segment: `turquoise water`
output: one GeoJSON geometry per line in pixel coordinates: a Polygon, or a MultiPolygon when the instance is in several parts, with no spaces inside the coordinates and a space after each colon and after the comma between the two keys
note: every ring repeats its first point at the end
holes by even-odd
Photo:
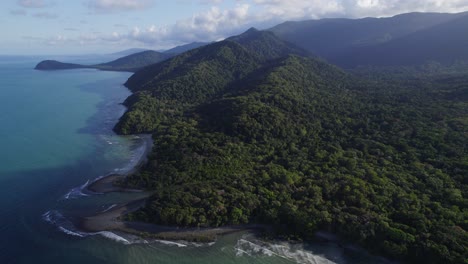
{"type": "Polygon", "coordinates": [[[32,69],[40,58],[0,58],[0,147],[0,229],[2,236],[0,240],[0,263],[297,263],[374,263],[382,261],[332,243],[302,244],[293,244],[282,242],[269,243],[261,242],[249,233],[236,234],[223,237],[213,244],[169,243],[165,241],[140,241],[118,234],[107,232],[88,234],[80,232],[72,223],[75,215],[101,211],[136,194],[115,194],[86,196],[80,191],[86,183],[101,176],[131,168],[142,153],[141,140],[135,137],[121,137],[114,134],[111,129],[125,109],[120,103],[131,93],[122,85],[131,74],[88,70],[77,70],[46,72],[36,71],[32,69]]]}

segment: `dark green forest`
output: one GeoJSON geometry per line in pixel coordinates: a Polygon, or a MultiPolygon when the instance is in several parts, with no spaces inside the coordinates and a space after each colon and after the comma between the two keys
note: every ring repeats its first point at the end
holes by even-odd
{"type": "Polygon", "coordinates": [[[468,199],[468,73],[462,64],[450,68],[429,64],[420,68],[361,68],[348,72],[309,56],[302,50],[278,39],[272,33],[250,30],[243,35],[196,49],[138,71],[126,84],[134,94],[126,100],[127,111],[114,129],[120,134],[153,133],[154,145],[146,166],[119,184],[146,189],[153,192],[145,207],[129,215],[127,219],[186,227],[212,227],[253,223],[273,226],[271,235],[287,239],[307,240],[313,238],[316,231],[325,230],[339,234],[343,239],[354,242],[375,253],[399,260],[417,263],[468,263],[468,199]]]}

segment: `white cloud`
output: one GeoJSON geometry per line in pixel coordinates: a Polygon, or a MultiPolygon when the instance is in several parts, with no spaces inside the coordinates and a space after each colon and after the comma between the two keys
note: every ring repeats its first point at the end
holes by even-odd
{"type": "Polygon", "coordinates": [[[92,0],[87,2],[87,6],[91,9],[98,12],[105,12],[124,11],[139,10],[147,8],[153,5],[155,1],[153,0],[92,0]]]}
{"type": "MultiPolygon", "coordinates": [[[[114,32],[103,35],[92,41],[101,40],[111,42],[135,42],[156,48],[165,47],[196,41],[204,41],[206,42],[223,38],[241,32],[246,24],[249,20],[249,4],[241,4],[232,9],[221,9],[217,7],[213,7],[202,13],[198,13],[189,18],[177,21],[173,24],[168,26],[159,26],[153,25],[143,28],[139,27],[135,27],[127,32],[120,33],[114,32]]],[[[82,39],[83,42],[90,41],[90,39],[82,39]]]]}

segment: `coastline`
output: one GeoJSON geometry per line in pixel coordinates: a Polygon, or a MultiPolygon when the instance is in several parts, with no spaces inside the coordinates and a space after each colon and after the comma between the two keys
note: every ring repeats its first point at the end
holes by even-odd
{"type": "MultiPolygon", "coordinates": [[[[135,211],[143,207],[147,198],[152,194],[148,193],[146,197],[142,198],[140,197],[115,206],[102,212],[89,216],[81,217],[77,224],[78,229],[91,233],[105,231],[114,231],[121,232],[125,234],[132,235],[147,239],[157,239],[173,241],[202,242],[207,243],[216,241],[217,236],[235,233],[245,231],[259,231],[269,229],[265,226],[259,225],[249,225],[229,226],[213,228],[205,227],[207,228],[186,228],[157,225],[149,223],[128,221],[123,221],[122,218],[127,214],[135,211]]],[[[142,138],[145,149],[136,163],[130,170],[122,174],[114,173],[97,179],[86,186],[86,190],[92,194],[121,193],[141,193],[146,192],[143,190],[126,188],[113,184],[138,171],[147,161],[147,156],[151,151],[153,142],[150,135],[137,135],[142,138]]]]}
{"type": "Polygon", "coordinates": [[[205,243],[215,242],[218,236],[244,231],[258,231],[266,229],[266,226],[256,225],[249,225],[231,226],[212,228],[184,228],[158,225],[141,222],[132,222],[120,220],[122,217],[129,213],[139,209],[144,203],[146,199],[138,199],[119,206],[114,207],[110,210],[91,216],[82,218],[79,224],[79,229],[88,232],[114,231],[121,232],[125,234],[137,236],[144,239],[151,239],[173,241],[200,242],[205,243]]]}
{"type": "Polygon", "coordinates": [[[136,135],[143,141],[143,147],[144,149],[141,155],[128,171],[120,174],[118,173],[113,173],[96,179],[92,182],[86,186],[86,190],[94,194],[102,194],[114,192],[143,192],[143,190],[134,189],[126,188],[114,185],[115,182],[137,172],[147,161],[147,156],[151,151],[153,144],[152,138],[150,134],[144,134],[140,135],[136,135]]]}

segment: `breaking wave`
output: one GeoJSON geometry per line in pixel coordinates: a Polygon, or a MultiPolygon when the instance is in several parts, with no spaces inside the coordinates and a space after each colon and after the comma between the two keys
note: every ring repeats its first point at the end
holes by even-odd
{"type": "Polygon", "coordinates": [[[83,185],[76,187],[72,189],[66,194],[62,198],[66,200],[71,199],[75,199],[80,197],[89,196],[88,194],[84,193],[85,188],[89,185],[89,180],[87,180],[83,185]]]}
{"type": "Polygon", "coordinates": [[[277,244],[269,243],[257,240],[252,240],[246,237],[243,237],[237,241],[237,243],[234,248],[236,256],[240,257],[246,255],[251,256],[255,256],[264,255],[272,257],[273,256],[283,258],[297,263],[312,264],[331,264],[338,263],[333,260],[327,259],[324,255],[314,254],[312,251],[306,250],[301,246],[288,243],[281,243],[277,244]]]}
{"type": "MultiPolygon", "coordinates": [[[[148,241],[132,235],[123,235],[108,231],[92,232],[84,232],[77,230],[71,221],[70,221],[59,212],[56,210],[48,211],[42,215],[43,220],[57,227],[58,230],[68,235],[83,238],[91,236],[96,236],[98,235],[104,237],[113,241],[127,245],[132,244],[140,244],[157,243],[167,245],[169,246],[186,247],[190,245],[190,243],[186,244],[179,242],[170,241],[162,240],[154,240],[148,241]]],[[[106,209],[109,210],[110,208],[106,209]]]]}
{"type": "Polygon", "coordinates": [[[139,239],[139,238],[131,236],[128,238],[126,238],[113,232],[108,231],[94,232],[90,233],[77,230],[74,225],[59,212],[55,210],[52,210],[47,212],[42,215],[43,220],[56,226],[58,230],[68,235],[82,238],[86,237],[99,235],[114,241],[125,244],[142,243],[147,243],[147,241],[139,239]]]}

